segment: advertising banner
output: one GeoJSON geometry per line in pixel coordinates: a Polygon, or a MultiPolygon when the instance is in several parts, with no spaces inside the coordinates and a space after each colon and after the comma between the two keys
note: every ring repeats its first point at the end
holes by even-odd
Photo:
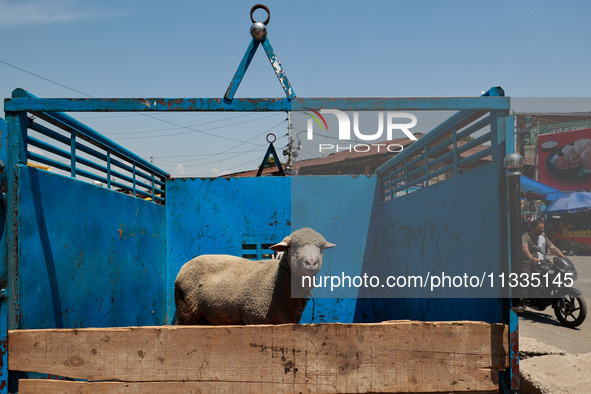
{"type": "Polygon", "coordinates": [[[538,180],[543,183],[563,191],[572,190],[591,190],[591,128],[550,134],[538,135],[538,180]]]}

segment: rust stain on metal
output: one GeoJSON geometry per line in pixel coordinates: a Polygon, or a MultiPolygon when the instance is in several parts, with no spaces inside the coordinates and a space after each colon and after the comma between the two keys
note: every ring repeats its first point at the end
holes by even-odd
{"type": "Polygon", "coordinates": [[[0,341],[0,370],[2,370],[4,366],[4,356],[7,352],[7,343],[8,339],[6,337],[4,340],[0,341]]]}
{"type": "Polygon", "coordinates": [[[178,107],[184,103],[184,100],[180,98],[176,98],[178,99],[172,99],[167,101],[167,107],[170,111],[171,110],[178,107]]]}
{"type": "Polygon", "coordinates": [[[511,360],[510,358],[511,383],[511,390],[518,390],[520,381],[519,380],[519,329],[517,328],[512,332],[510,334],[511,360]]]}

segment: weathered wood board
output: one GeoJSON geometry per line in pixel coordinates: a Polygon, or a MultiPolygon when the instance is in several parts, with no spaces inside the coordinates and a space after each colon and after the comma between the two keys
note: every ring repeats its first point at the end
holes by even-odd
{"type": "Polygon", "coordinates": [[[9,332],[8,349],[8,366],[10,370],[44,373],[89,381],[79,382],[21,380],[20,392],[64,391],[69,392],[115,392],[122,391],[152,392],[190,392],[212,391],[227,392],[425,392],[482,391],[498,389],[498,371],[509,367],[508,327],[504,325],[475,322],[416,322],[404,321],[366,324],[264,325],[256,326],[179,326],[35,330],[15,330],[9,332]]]}

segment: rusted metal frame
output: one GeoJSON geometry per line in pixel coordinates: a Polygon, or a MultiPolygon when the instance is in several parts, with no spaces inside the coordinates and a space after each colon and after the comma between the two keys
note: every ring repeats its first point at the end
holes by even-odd
{"type": "Polygon", "coordinates": [[[261,41],[256,40],[253,38],[250,43],[250,44],[245,53],[242,60],[237,69],[224,96],[225,100],[233,100],[235,92],[236,92],[256,52],[261,41]]]}
{"type": "Polygon", "coordinates": [[[19,329],[19,324],[20,308],[18,278],[18,260],[19,250],[18,237],[20,228],[19,219],[19,210],[18,210],[20,199],[19,176],[19,165],[26,163],[26,150],[27,126],[28,120],[25,112],[7,112],[6,117],[8,124],[8,151],[7,180],[8,184],[7,191],[7,230],[8,234],[7,239],[7,298],[8,320],[8,329],[19,329]]]}
{"type": "Polygon", "coordinates": [[[297,97],[293,99],[283,98],[236,98],[229,102],[221,98],[98,98],[94,99],[84,98],[45,99],[35,98],[13,98],[5,101],[5,111],[56,112],[123,112],[165,111],[194,112],[200,111],[213,112],[223,111],[254,112],[301,111],[326,108],[347,111],[385,111],[408,110],[436,110],[487,111],[492,109],[509,110],[509,97],[454,97],[432,98],[423,97],[411,98],[376,97],[308,98],[297,97]]]}
{"type": "Polygon", "coordinates": [[[262,45],[272,66],[283,89],[287,97],[290,99],[295,98],[295,94],[279,61],[267,37],[266,37],[262,43],[262,45]]]}

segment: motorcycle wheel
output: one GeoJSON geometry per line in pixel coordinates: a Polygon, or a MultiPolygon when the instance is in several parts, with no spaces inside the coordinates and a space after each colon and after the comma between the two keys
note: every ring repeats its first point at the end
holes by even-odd
{"type": "Polygon", "coordinates": [[[559,299],[555,300],[554,305],[554,311],[557,318],[562,325],[566,327],[573,328],[577,327],[582,324],[586,317],[587,313],[587,307],[584,299],[571,294],[568,294],[559,299]]]}

